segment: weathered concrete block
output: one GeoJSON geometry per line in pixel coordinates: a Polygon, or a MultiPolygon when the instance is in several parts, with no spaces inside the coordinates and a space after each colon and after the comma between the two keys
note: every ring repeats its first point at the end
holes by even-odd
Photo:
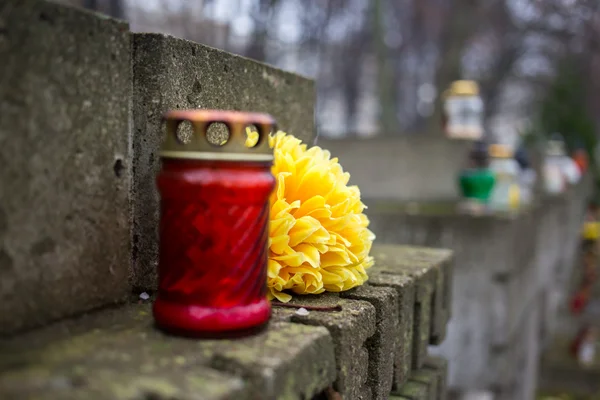
{"type": "Polygon", "coordinates": [[[401,398],[405,398],[411,400],[430,400],[430,393],[428,385],[411,379],[404,384],[397,390],[392,394],[401,396],[401,398]]]}
{"type": "Polygon", "coordinates": [[[325,328],[287,323],[273,323],[266,332],[250,338],[222,341],[203,341],[197,346],[203,353],[211,358],[210,367],[240,376],[249,382],[248,388],[255,398],[277,399],[301,399],[310,398],[319,393],[332,384],[336,376],[336,368],[333,343],[331,337],[325,328]]]}
{"type": "MultiPolygon", "coordinates": [[[[396,339],[394,357],[394,376],[393,387],[397,388],[406,382],[410,373],[413,361],[413,338],[416,284],[413,278],[403,273],[393,274],[380,274],[370,271],[369,285],[384,287],[390,287],[396,291],[398,298],[398,328],[395,334],[396,339]]],[[[390,259],[384,262],[380,258],[376,265],[384,267],[388,265],[396,266],[398,262],[394,259],[390,259]]]]}
{"type": "Polygon", "coordinates": [[[0,335],[25,329],[109,303],[122,300],[128,291],[127,278],[130,239],[128,194],[129,172],[128,144],[131,77],[130,68],[130,41],[127,23],[40,0],[8,0],[0,3],[0,74],[4,82],[0,87],[0,236],[0,335]]]}
{"type": "Polygon", "coordinates": [[[366,396],[365,389],[367,389],[369,396],[372,390],[367,384],[369,376],[369,353],[367,349],[368,341],[376,332],[376,309],[368,302],[359,300],[341,299],[336,294],[326,293],[315,296],[295,296],[290,303],[312,307],[330,307],[341,306],[341,311],[310,311],[308,315],[299,315],[294,309],[278,307],[275,304],[273,315],[274,321],[288,321],[327,328],[333,339],[335,347],[335,357],[337,365],[337,379],[334,385],[335,390],[339,392],[344,399],[357,399],[366,396]]]}
{"type": "Polygon", "coordinates": [[[377,283],[384,281],[391,275],[403,274],[415,280],[416,285],[414,311],[412,365],[414,369],[421,368],[425,359],[430,339],[432,315],[432,305],[433,295],[439,271],[431,261],[424,261],[422,257],[416,255],[412,249],[408,247],[388,245],[374,245],[372,252],[377,264],[371,271],[372,281],[377,277],[377,283]]]}
{"type": "Polygon", "coordinates": [[[133,265],[131,280],[134,287],[141,290],[152,290],[156,287],[157,245],[157,225],[159,216],[158,197],[155,187],[155,177],[160,165],[158,154],[159,145],[164,134],[161,128],[161,117],[167,110],[192,108],[242,110],[271,113],[276,119],[280,128],[310,143],[314,134],[314,113],[315,89],[313,81],[257,62],[196,43],[160,34],[133,34],[133,72],[134,76],[133,115],[133,208],[134,224],[132,257],[133,265]]]}
{"type": "Polygon", "coordinates": [[[437,375],[438,380],[437,385],[437,395],[436,399],[441,400],[445,400],[447,396],[447,384],[448,362],[444,358],[438,357],[429,356],[425,361],[424,365],[424,369],[435,372],[437,375]]]}
{"type": "Polygon", "coordinates": [[[64,398],[135,398],[139,397],[191,399],[199,398],[216,399],[302,399],[311,398],[332,384],[335,378],[335,359],[331,337],[325,328],[286,323],[273,323],[263,332],[254,336],[233,340],[191,340],[165,335],[153,327],[149,303],[109,311],[60,324],[0,343],[0,350],[3,356],[0,362],[0,398],[9,393],[23,396],[32,390],[43,399],[64,398]]]}
{"type": "Polygon", "coordinates": [[[432,302],[432,308],[430,344],[437,345],[444,341],[447,324],[451,314],[452,297],[453,257],[453,253],[451,250],[413,247],[405,247],[402,248],[408,259],[431,264],[436,277],[432,302]]]}
{"type": "Polygon", "coordinates": [[[0,375],[0,395],[5,399],[73,400],[80,399],[98,400],[105,399],[168,399],[191,400],[200,398],[204,400],[228,400],[232,399],[251,400],[250,394],[246,389],[242,379],[224,374],[201,366],[193,366],[194,374],[184,374],[179,370],[173,372],[172,366],[161,366],[152,371],[148,371],[140,374],[119,367],[113,362],[103,366],[78,364],[74,367],[66,366],[58,366],[42,371],[33,369],[0,375]]]}
{"type": "Polygon", "coordinates": [[[359,392],[359,394],[357,398],[355,399],[360,400],[369,400],[373,399],[373,395],[372,392],[371,387],[367,386],[363,386],[359,392]]]}
{"type": "Polygon", "coordinates": [[[438,390],[439,378],[437,372],[431,370],[425,369],[421,369],[412,372],[410,380],[424,384],[428,386],[429,400],[438,400],[438,396],[439,388],[438,390]]]}
{"type": "Polygon", "coordinates": [[[341,296],[346,298],[367,301],[374,306],[376,313],[376,333],[366,341],[369,354],[369,371],[368,386],[372,388],[373,399],[387,399],[392,388],[394,371],[394,361],[395,357],[398,331],[400,322],[398,316],[398,295],[395,289],[365,285],[346,292],[342,292],[341,296]]]}

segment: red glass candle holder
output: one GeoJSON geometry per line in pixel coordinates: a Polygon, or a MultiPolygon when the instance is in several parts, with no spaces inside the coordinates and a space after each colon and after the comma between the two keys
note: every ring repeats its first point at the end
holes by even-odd
{"type": "Polygon", "coordinates": [[[152,310],[157,325],[163,329],[180,334],[207,337],[237,336],[259,329],[267,323],[272,312],[266,294],[266,287],[269,209],[269,197],[275,185],[275,180],[271,172],[273,153],[269,146],[268,135],[276,127],[273,118],[266,114],[202,110],[172,111],[165,115],[167,134],[161,150],[162,168],[156,179],[160,198],[159,290],[152,310]],[[229,138],[223,146],[211,145],[207,139],[207,129],[214,121],[223,123],[229,128],[229,138]],[[178,125],[184,121],[190,121],[194,130],[190,141],[184,144],[177,136],[178,125]],[[253,148],[246,147],[245,127],[251,123],[259,129],[259,140],[253,148]]]}

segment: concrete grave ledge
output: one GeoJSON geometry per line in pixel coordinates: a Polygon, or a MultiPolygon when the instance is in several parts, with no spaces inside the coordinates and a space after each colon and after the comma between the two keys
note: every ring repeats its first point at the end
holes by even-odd
{"type": "Polygon", "coordinates": [[[445,400],[447,396],[446,379],[448,362],[442,358],[429,356],[424,361],[423,368],[411,372],[410,379],[402,386],[394,390],[389,398],[391,400],[395,399],[400,400],[419,400],[423,399],[436,400],[445,400]]]}
{"type": "Polygon", "coordinates": [[[150,304],[133,305],[88,316],[5,341],[0,344],[2,356],[0,363],[0,393],[2,398],[24,398],[29,395],[45,399],[74,398],[105,399],[155,398],[162,399],[299,399],[310,398],[329,386],[335,378],[335,362],[331,338],[325,328],[274,322],[262,333],[245,339],[229,340],[189,340],[167,336],[153,328],[150,304]]]}
{"type": "Polygon", "coordinates": [[[142,291],[155,289],[157,284],[156,269],[158,258],[158,196],[155,186],[155,177],[160,167],[158,152],[164,133],[161,123],[162,114],[171,109],[220,109],[265,112],[274,116],[280,129],[292,134],[310,144],[315,134],[314,121],[314,103],[316,96],[314,81],[273,67],[265,64],[200,44],[163,34],[147,33],[132,34],[133,92],[133,183],[132,191],[133,209],[133,237],[131,283],[134,288],[142,291]]]}
{"type": "Polygon", "coordinates": [[[292,304],[311,306],[342,306],[338,311],[310,311],[306,316],[294,309],[274,306],[273,318],[265,331],[254,336],[235,340],[192,340],[165,335],[153,327],[150,303],[130,304],[114,309],[99,311],[0,341],[0,398],[20,398],[59,399],[67,398],[112,399],[154,398],[161,399],[326,399],[325,390],[331,388],[348,400],[389,399],[391,390],[404,394],[412,385],[423,389],[411,399],[424,400],[445,398],[446,362],[423,354],[416,365],[415,357],[423,350],[422,339],[431,344],[436,317],[445,314],[446,279],[452,258],[451,251],[401,246],[375,246],[373,252],[378,261],[371,271],[373,283],[339,294],[325,294],[313,296],[294,296],[292,304]]]}
{"type": "Polygon", "coordinates": [[[128,195],[131,74],[130,39],[127,23],[50,2],[35,0],[8,0],[0,2],[0,74],[3,80],[0,92],[0,336],[40,326],[52,321],[108,304],[124,301],[129,291],[127,280],[130,250],[129,203],[128,195]]]}
{"type": "MultiPolygon", "coordinates": [[[[454,317],[448,324],[447,340],[433,352],[450,360],[449,387],[459,389],[486,389],[507,386],[517,381],[514,369],[502,374],[494,372],[498,366],[504,369],[505,363],[526,359],[527,375],[535,375],[537,346],[526,345],[522,342],[538,340],[533,332],[550,332],[558,304],[564,303],[569,278],[577,253],[581,227],[591,187],[590,177],[584,177],[583,181],[557,196],[544,196],[535,204],[511,214],[503,213],[492,215],[474,216],[458,213],[454,202],[426,202],[421,204],[384,200],[365,200],[372,229],[381,244],[405,244],[453,249],[455,268],[453,272],[453,300],[444,302],[454,317]],[[517,346],[523,349],[535,349],[527,354],[513,350],[517,346]],[[495,382],[502,375],[508,376],[506,382],[495,382]]],[[[521,394],[531,389],[516,385],[521,394]]],[[[374,273],[371,284],[377,279],[374,273]]]]}
{"type": "Polygon", "coordinates": [[[341,306],[342,310],[338,312],[312,312],[304,316],[291,309],[275,307],[274,319],[327,327],[332,336],[336,349],[338,378],[334,386],[345,399],[387,399],[391,389],[398,388],[408,382],[411,371],[424,365],[428,344],[437,344],[444,338],[440,336],[431,337],[430,333],[440,331],[440,326],[446,324],[450,316],[445,301],[450,298],[450,286],[446,281],[451,278],[452,251],[405,246],[375,246],[371,250],[377,262],[369,272],[369,282],[363,286],[338,294],[326,294],[314,296],[296,296],[290,303],[301,305],[326,307],[341,306]]]}

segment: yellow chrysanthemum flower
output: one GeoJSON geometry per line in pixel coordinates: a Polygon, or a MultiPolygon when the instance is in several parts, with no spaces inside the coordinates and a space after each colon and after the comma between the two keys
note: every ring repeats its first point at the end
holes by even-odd
{"type": "MultiPolygon", "coordinates": [[[[348,186],[349,174],[343,170],[337,158],[332,158],[329,152],[316,146],[309,149],[298,139],[282,131],[269,138],[271,146],[274,150],[274,163],[272,170],[277,182],[276,187],[271,197],[268,274],[269,298],[287,302],[292,298],[285,290],[300,294],[317,294],[326,291],[337,292],[344,291],[363,284],[368,278],[366,270],[373,265],[373,259],[369,254],[375,235],[368,229],[369,221],[363,211],[366,207],[361,201],[358,186],[348,186]]],[[[247,145],[252,146],[258,140],[258,134],[247,129],[247,145]]]]}

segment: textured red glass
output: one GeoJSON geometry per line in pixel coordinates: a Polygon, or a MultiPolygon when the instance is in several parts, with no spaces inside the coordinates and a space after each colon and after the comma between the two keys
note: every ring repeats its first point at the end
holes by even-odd
{"type": "Polygon", "coordinates": [[[266,296],[266,285],[269,209],[269,196],[276,182],[270,171],[271,162],[202,161],[164,158],[162,170],[156,179],[161,200],[159,276],[159,291],[153,310],[156,322],[163,329],[200,336],[209,336],[246,331],[263,326],[270,319],[271,309],[266,296]]]}

